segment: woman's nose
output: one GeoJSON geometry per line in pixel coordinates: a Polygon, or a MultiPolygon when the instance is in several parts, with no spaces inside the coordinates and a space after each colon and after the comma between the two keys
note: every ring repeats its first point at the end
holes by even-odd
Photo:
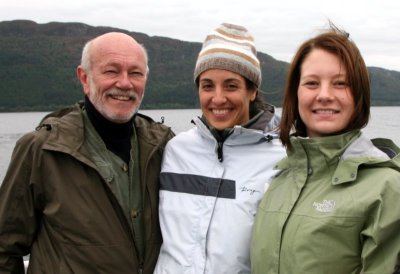
{"type": "Polygon", "coordinates": [[[333,96],[333,91],[332,87],[328,84],[321,84],[319,91],[317,95],[317,100],[320,101],[327,101],[332,100],[333,96]]]}
{"type": "Polygon", "coordinates": [[[215,93],[212,99],[212,102],[216,104],[222,104],[226,102],[226,97],[224,92],[222,88],[217,87],[215,91],[215,93]]]}

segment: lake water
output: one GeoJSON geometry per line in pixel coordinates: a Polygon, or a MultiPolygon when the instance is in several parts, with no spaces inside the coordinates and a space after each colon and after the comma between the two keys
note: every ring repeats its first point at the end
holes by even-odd
{"type": "MultiPolygon", "coordinates": [[[[20,137],[26,132],[34,130],[36,126],[47,112],[24,112],[22,113],[0,113],[0,185],[2,181],[10,160],[11,154],[16,141],[20,137]]],[[[368,126],[363,130],[366,135],[371,138],[380,137],[391,138],[396,144],[400,145],[400,107],[373,107],[371,110],[371,119],[368,126]]],[[[140,112],[151,117],[156,121],[161,121],[163,116],[165,124],[170,125],[176,134],[192,127],[191,119],[202,112],[198,109],[184,109],[182,110],[142,110],[140,112]]],[[[279,107],[276,112],[281,113],[279,107]]]]}

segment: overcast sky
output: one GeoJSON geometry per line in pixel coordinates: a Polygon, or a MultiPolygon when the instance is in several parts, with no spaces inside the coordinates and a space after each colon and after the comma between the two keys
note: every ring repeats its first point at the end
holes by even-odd
{"type": "Polygon", "coordinates": [[[229,0],[123,0],[0,0],[0,21],[5,21],[19,19],[29,19],[38,23],[59,22],[80,22],[95,26],[109,26],[142,33],[179,39],[186,41],[202,42],[209,31],[215,28],[222,22],[227,22],[244,25],[255,38],[258,51],[269,54],[276,59],[289,62],[300,43],[327,27],[328,18],[339,27],[345,29],[358,46],[365,59],[367,66],[375,66],[387,69],[400,71],[400,0],[337,0],[333,1],[315,0],[229,0]]]}

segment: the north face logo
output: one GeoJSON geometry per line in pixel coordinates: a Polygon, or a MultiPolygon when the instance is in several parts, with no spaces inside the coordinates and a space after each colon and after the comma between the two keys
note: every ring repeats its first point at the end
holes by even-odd
{"type": "Polygon", "coordinates": [[[318,202],[314,202],[313,205],[313,206],[317,211],[326,213],[334,211],[335,207],[336,204],[334,200],[323,200],[323,202],[322,203],[318,202]]]}

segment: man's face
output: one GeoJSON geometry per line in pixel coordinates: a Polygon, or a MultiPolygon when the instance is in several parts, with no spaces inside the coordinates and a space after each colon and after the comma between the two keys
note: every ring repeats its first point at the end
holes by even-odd
{"type": "Polygon", "coordinates": [[[78,76],[81,73],[84,78],[82,82],[84,87],[84,92],[95,107],[106,119],[116,123],[124,123],[129,121],[138,110],[143,97],[147,78],[147,69],[146,58],[142,49],[136,42],[129,37],[121,34],[113,37],[102,38],[91,46],[91,67],[89,72],[85,72],[82,68],[80,73],[78,67],[78,76]]]}

